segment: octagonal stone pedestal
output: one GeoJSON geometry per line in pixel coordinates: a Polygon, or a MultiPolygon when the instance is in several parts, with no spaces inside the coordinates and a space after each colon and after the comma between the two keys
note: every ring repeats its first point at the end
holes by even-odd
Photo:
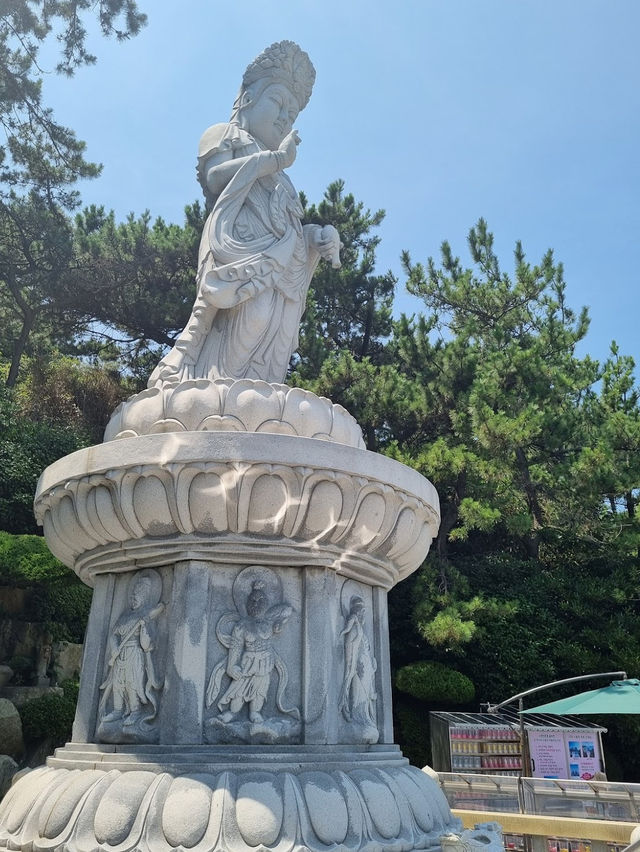
{"type": "Polygon", "coordinates": [[[434,780],[408,764],[393,741],[386,596],[388,589],[419,566],[438,527],[438,500],[433,486],[415,472],[387,458],[336,441],[328,429],[322,439],[266,432],[220,431],[227,423],[220,417],[211,431],[184,431],[134,435],[82,450],[46,469],[37,488],[36,511],[52,551],[94,589],[72,742],[15,784],[0,807],[0,847],[18,850],[199,850],[402,850],[439,848],[439,837],[458,826],[434,780]]]}

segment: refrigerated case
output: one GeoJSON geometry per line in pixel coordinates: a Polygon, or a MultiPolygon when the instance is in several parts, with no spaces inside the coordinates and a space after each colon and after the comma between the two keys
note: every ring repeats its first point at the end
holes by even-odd
{"type": "Polygon", "coordinates": [[[483,774],[497,774],[509,776],[519,776],[522,765],[520,744],[518,732],[506,726],[477,725],[451,727],[449,731],[451,771],[477,771],[483,774]]]}
{"type": "MultiPolygon", "coordinates": [[[[523,763],[520,723],[517,713],[506,711],[499,714],[475,713],[430,712],[430,725],[433,768],[439,772],[457,772],[516,777],[522,775],[523,763]]],[[[526,766],[524,774],[536,777],[592,779],[597,772],[605,772],[600,735],[606,728],[569,717],[528,714],[524,725],[526,766]]]]}

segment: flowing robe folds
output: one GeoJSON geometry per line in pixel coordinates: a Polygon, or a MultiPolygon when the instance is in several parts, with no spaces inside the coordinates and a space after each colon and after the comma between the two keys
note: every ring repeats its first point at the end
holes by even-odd
{"type": "Polygon", "coordinates": [[[259,157],[262,149],[250,135],[236,124],[218,124],[206,131],[201,142],[201,180],[209,167],[231,151],[232,158],[248,157],[214,202],[204,228],[199,251],[197,295],[189,322],[170,353],[162,359],[149,380],[149,386],[174,383],[194,378],[250,378],[279,383],[284,380],[291,355],[297,346],[299,323],[304,310],[307,291],[319,257],[315,250],[309,250],[301,222],[302,208],[293,184],[282,171],[263,177],[259,177],[259,157]]]}

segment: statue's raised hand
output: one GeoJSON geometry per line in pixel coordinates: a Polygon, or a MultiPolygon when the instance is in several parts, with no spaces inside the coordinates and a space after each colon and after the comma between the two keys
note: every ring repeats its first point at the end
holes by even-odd
{"type": "Polygon", "coordinates": [[[325,225],[316,232],[315,237],[315,245],[322,258],[330,262],[333,268],[336,269],[341,267],[340,254],[340,250],[343,246],[340,240],[339,233],[335,227],[331,225],[325,225]]]}
{"type": "Polygon", "coordinates": [[[301,141],[300,137],[295,129],[292,129],[287,135],[280,144],[278,151],[282,154],[284,154],[283,161],[283,168],[288,168],[293,164],[296,158],[297,148],[301,141]]]}

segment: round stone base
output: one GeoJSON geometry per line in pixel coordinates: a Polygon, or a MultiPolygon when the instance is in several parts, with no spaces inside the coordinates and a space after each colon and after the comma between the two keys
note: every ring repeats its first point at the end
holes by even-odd
{"type": "Polygon", "coordinates": [[[67,850],[73,852],[117,849],[121,852],[166,852],[177,847],[202,852],[255,852],[256,847],[279,852],[302,852],[306,850],[361,850],[369,852],[440,849],[440,836],[460,829],[459,821],[453,818],[443,794],[432,778],[409,764],[396,746],[349,747],[341,746],[254,749],[237,747],[100,746],[71,744],[49,759],[48,764],[18,779],[0,806],[0,848],[15,850],[67,850]]]}

